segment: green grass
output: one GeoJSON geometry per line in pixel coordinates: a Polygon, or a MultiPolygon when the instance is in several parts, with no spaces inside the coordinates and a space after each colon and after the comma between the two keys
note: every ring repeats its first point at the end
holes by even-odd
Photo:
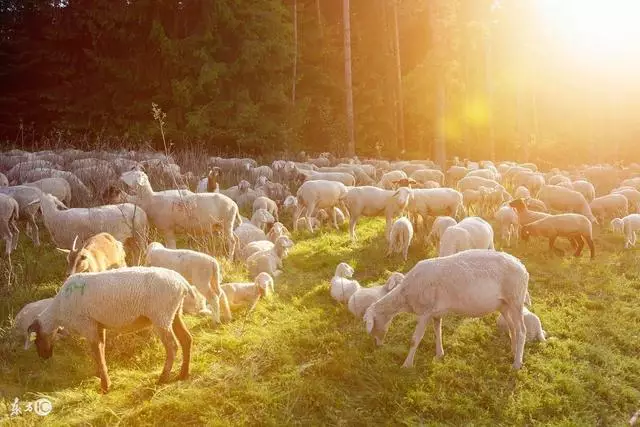
{"type": "MultiPolygon", "coordinates": [[[[52,425],[87,424],[200,425],[204,424],[401,425],[624,425],[640,404],[640,312],[638,302],[640,271],[636,251],[622,251],[622,238],[596,230],[597,260],[551,257],[546,251],[546,241],[535,240],[508,251],[522,259],[531,275],[532,310],[538,315],[550,337],[546,343],[526,344],[524,368],[513,372],[508,338],[498,333],[495,324],[497,314],[476,320],[451,316],[443,320],[445,359],[434,361],[433,333],[430,327],[418,352],[414,370],[401,368],[415,324],[414,315],[400,315],[393,321],[384,346],[376,348],[359,320],[329,297],[328,284],[337,263],[345,260],[354,266],[357,278],[364,286],[384,280],[392,271],[407,271],[420,259],[433,256],[433,249],[415,243],[405,264],[399,257],[384,258],[383,220],[362,220],[358,227],[359,241],[352,245],[345,230],[293,236],[297,243],[285,263],[285,273],[276,280],[276,297],[260,303],[250,316],[238,310],[233,321],[213,330],[209,319],[187,316],[187,323],[195,338],[191,379],[160,386],[156,384],[165,356],[161,344],[151,331],[107,337],[107,360],[113,385],[109,394],[102,396],[85,341],[73,337],[57,344],[52,359],[42,362],[33,349],[24,353],[20,342],[8,334],[9,321],[25,302],[54,294],[63,279],[63,258],[47,244],[37,250],[24,241],[14,258],[19,282],[0,296],[0,423],[27,425],[41,422],[52,425]],[[31,414],[8,420],[12,399],[33,400],[44,394],[53,401],[53,413],[43,419],[31,414]]],[[[225,280],[245,279],[245,271],[226,264],[225,280]]]]}

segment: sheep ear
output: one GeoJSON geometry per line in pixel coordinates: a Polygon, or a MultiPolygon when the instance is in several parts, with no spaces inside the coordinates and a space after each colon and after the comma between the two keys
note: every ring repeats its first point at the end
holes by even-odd
{"type": "Polygon", "coordinates": [[[36,333],[36,334],[40,332],[41,328],[40,322],[37,319],[32,322],[32,323],[28,328],[27,332],[30,334],[32,333],[36,333]]]}
{"type": "Polygon", "coordinates": [[[365,326],[368,334],[371,334],[372,331],[374,326],[375,321],[374,316],[372,311],[368,309],[365,313],[364,318],[365,326]]]}

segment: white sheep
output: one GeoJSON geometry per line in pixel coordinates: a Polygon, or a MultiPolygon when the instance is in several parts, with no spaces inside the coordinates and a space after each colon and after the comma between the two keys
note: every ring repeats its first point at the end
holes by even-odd
{"type": "Polygon", "coordinates": [[[595,198],[590,204],[590,207],[593,214],[600,222],[604,221],[606,217],[610,218],[621,217],[628,215],[628,199],[623,194],[615,193],[595,198]]]}
{"type": "Polygon", "coordinates": [[[314,181],[326,181],[339,182],[347,186],[355,186],[355,180],[354,176],[348,173],[338,172],[314,172],[316,171],[306,172],[306,171],[302,173],[305,175],[305,182],[314,181]]]}
{"type": "Polygon", "coordinates": [[[550,215],[522,226],[520,233],[523,240],[528,240],[529,236],[541,236],[549,238],[549,249],[557,254],[562,255],[563,251],[555,247],[554,243],[557,237],[567,237],[577,245],[574,256],[580,256],[585,241],[589,247],[592,261],[595,256],[595,250],[592,238],[592,225],[588,218],[580,214],[560,214],[558,215],[550,215]]]}
{"type": "Polygon", "coordinates": [[[386,255],[387,257],[394,253],[402,252],[403,258],[406,262],[408,255],[408,250],[413,238],[413,226],[407,217],[401,217],[396,220],[391,227],[388,249],[386,255]]]}
{"type": "Polygon", "coordinates": [[[282,236],[286,236],[290,237],[290,233],[288,229],[281,223],[279,222],[275,222],[270,229],[267,234],[267,239],[272,242],[273,242],[274,244],[278,237],[282,236]]]}
{"type": "Polygon", "coordinates": [[[404,274],[397,272],[393,272],[383,286],[361,287],[348,298],[348,310],[355,316],[361,318],[364,314],[369,306],[381,298],[397,286],[404,278],[404,274]]]}
{"type": "Polygon", "coordinates": [[[29,327],[27,332],[36,334],[35,342],[39,356],[45,359],[50,358],[53,352],[53,340],[60,326],[79,334],[89,342],[101,381],[101,389],[105,393],[109,390],[111,382],[107,373],[105,357],[105,329],[129,327],[138,328],[152,324],[166,350],[166,360],[159,381],[166,382],[169,378],[177,350],[176,337],[180,344],[183,354],[179,380],[188,378],[190,361],[192,338],[181,317],[181,309],[185,296],[193,290],[187,281],[177,272],[159,267],[130,267],[96,273],[81,273],[70,276],[62,286],[52,302],[40,313],[29,327]]]}
{"type": "Polygon", "coordinates": [[[595,196],[595,189],[593,185],[589,182],[585,180],[577,180],[572,182],[572,186],[573,190],[580,192],[584,196],[586,200],[590,203],[594,200],[595,196]]]}
{"type": "Polygon", "coordinates": [[[444,183],[445,176],[440,170],[432,169],[420,169],[414,172],[408,177],[414,180],[423,185],[430,181],[433,181],[439,184],[441,187],[444,183]]]}
{"type": "Polygon", "coordinates": [[[421,216],[423,220],[430,216],[439,216],[443,215],[450,216],[456,216],[464,213],[463,198],[461,193],[451,188],[436,188],[434,189],[415,189],[411,190],[411,197],[408,206],[409,213],[421,216]]]}
{"type": "Polygon", "coordinates": [[[408,179],[407,174],[403,171],[397,170],[393,170],[382,175],[382,176],[376,187],[386,190],[394,190],[395,188],[394,182],[398,181],[402,179],[408,179]]]}
{"type": "Polygon", "coordinates": [[[515,240],[517,242],[519,235],[519,223],[517,211],[508,205],[505,205],[497,210],[494,217],[497,221],[500,228],[500,235],[503,242],[506,242],[507,246],[511,246],[511,242],[515,240]]]}
{"type": "Polygon", "coordinates": [[[624,234],[625,238],[625,242],[624,247],[629,248],[636,245],[636,233],[640,228],[640,214],[631,214],[621,218],[614,218],[610,223],[612,230],[617,233],[624,234]]]}
{"type": "Polygon", "coordinates": [[[0,236],[5,242],[5,253],[9,259],[12,252],[17,246],[19,235],[19,230],[17,226],[17,222],[19,218],[19,206],[16,200],[9,196],[0,193],[0,236]]]}
{"type": "Polygon", "coordinates": [[[254,282],[232,283],[226,283],[221,286],[228,298],[230,305],[235,306],[251,303],[248,312],[252,311],[261,297],[267,297],[274,293],[274,280],[268,273],[262,272],[255,277],[254,282]]]}
{"type": "Polygon", "coordinates": [[[26,186],[35,187],[40,189],[44,193],[50,194],[54,196],[67,206],[69,206],[72,199],[71,187],[65,179],[61,178],[42,178],[44,179],[24,184],[26,186]]]}
{"type": "Polygon", "coordinates": [[[513,194],[513,198],[517,199],[520,198],[530,198],[531,196],[530,192],[528,188],[524,186],[520,186],[518,187],[517,187],[513,194]]]}
{"type": "Polygon", "coordinates": [[[67,275],[83,272],[98,272],[113,268],[126,267],[126,254],[122,243],[113,237],[110,233],[103,232],[90,237],[78,249],[77,244],[78,237],[75,238],[71,249],[67,249],[55,248],[67,255],[67,275]]]}
{"type": "Polygon", "coordinates": [[[252,210],[255,213],[259,209],[263,209],[268,211],[275,219],[275,221],[279,221],[278,208],[276,202],[265,196],[260,196],[255,199],[253,203],[252,210]]]}
{"type": "Polygon", "coordinates": [[[24,348],[25,350],[29,349],[32,343],[30,337],[30,333],[28,330],[29,326],[34,322],[37,316],[49,306],[53,300],[53,297],[35,301],[26,304],[16,315],[13,328],[16,335],[24,338],[24,348]]]}
{"type": "Polygon", "coordinates": [[[147,246],[146,262],[147,266],[161,267],[173,270],[181,274],[208,301],[212,309],[212,319],[215,325],[221,322],[221,318],[225,321],[231,320],[231,314],[227,297],[221,289],[222,275],[221,268],[217,260],[209,255],[196,251],[184,249],[175,249],[165,248],[161,243],[153,242],[147,246]]]}
{"type": "Polygon", "coordinates": [[[233,259],[236,242],[233,232],[234,224],[241,224],[238,206],[234,201],[220,193],[194,193],[183,190],[173,190],[157,192],[153,190],[145,173],[140,171],[131,171],[121,175],[121,180],[126,183],[134,195],[127,195],[127,201],[138,205],[146,212],[151,222],[164,236],[168,248],[176,248],[176,231],[183,230],[192,234],[207,235],[213,231],[221,229],[226,242],[230,258],[233,259]]]}
{"type": "MultiPolygon", "coordinates": [[[[542,328],[541,322],[538,316],[533,313],[523,306],[523,311],[526,333],[526,341],[546,341],[546,332],[542,328]]],[[[506,318],[501,313],[496,321],[498,329],[507,333],[509,329],[506,318]]]]}
{"type": "Polygon", "coordinates": [[[584,215],[592,222],[597,223],[595,216],[592,213],[591,209],[584,196],[579,192],[556,185],[544,185],[538,193],[537,198],[543,202],[549,209],[554,209],[563,212],[576,213],[584,215]]]}
{"type": "Polygon", "coordinates": [[[263,231],[267,224],[272,224],[275,220],[273,216],[265,209],[258,209],[253,214],[250,222],[243,222],[234,230],[234,234],[238,237],[239,244],[239,248],[242,248],[252,241],[264,240],[268,239],[264,231],[263,231]]]}
{"type": "Polygon", "coordinates": [[[524,318],[522,312],[524,303],[528,301],[528,288],[529,274],[523,264],[516,258],[503,252],[483,250],[468,250],[449,256],[420,261],[406,274],[404,280],[391,291],[369,307],[364,316],[367,332],[374,337],[378,345],[382,344],[390,323],[397,313],[404,312],[416,313],[418,321],[411,343],[411,347],[403,366],[412,368],[416,351],[423,337],[427,323],[433,318],[434,322],[436,357],[442,357],[444,353],[442,343],[441,319],[445,314],[452,313],[477,317],[499,310],[508,321],[511,340],[511,348],[514,355],[513,368],[521,369],[526,336],[524,318]]]}
{"type": "Polygon", "coordinates": [[[439,246],[440,239],[445,230],[449,227],[457,224],[457,221],[453,218],[449,216],[437,216],[434,221],[430,232],[426,239],[426,242],[434,242],[439,246]]]}
{"type": "MultiPolygon", "coordinates": [[[[316,181],[307,181],[302,184],[298,190],[297,195],[298,204],[293,219],[294,232],[299,228],[297,223],[303,211],[306,211],[307,225],[308,229],[312,230],[309,218],[313,216],[316,209],[326,209],[338,206],[344,207],[344,202],[348,191],[346,186],[339,182],[320,180],[316,181]]],[[[338,229],[335,210],[331,209],[334,227],[338,229]]],[[[349,211],[345,208],[343,208],[346,214],[349,211]]]]}
{"type": "Polygon", "coordinates": [[[0,172],[0,187],[7,187],[9,184],[9,182],[7,178],[4,174],[0,172]]]}
{"type": "Polygon", "coordinates": [[[361,287],[357,280],[350,279],[354,273],[354,269],[349,264],[342,262],[336,268],[334,276],[331,280],[330,289],[330,295],[338,302],[347,303],[352,295],[361,288],[361,287]]]}
{"type": "Polygon", "coordinates": [[[412,194],[410,188],[402,187],[397,190],[387,190],[371,186],[357,187],[349,188],[345,200],[345,204],[350,216],[349,232],[352,240],[356,240],[355,226],[358,220],[361,216],[373,216],[384,215],[386,220],[385,235],[388,239],[391,228],[393,218],[403,212],[408,205],[412,194]]]}
{"type": "Polygon", "coordinates": [[[19,205],[19,219],[21,223],[26,223],[25,232],[31,239],[35,246],[40,246],[39,229],[35,218],[40,208],[39,199],[45,194],[39,189],[22,185],[14,186],[0,188],[0,193],[12,197],[19,205]]]}
{"type": "Polygon", "coordinates": [[[269,273],[272,277],[277,277],[283,272],[279,269],[283,268],[282,260],[286,257],[289,248],[293,247],[294,244],[292,240],[285,236],[282,236],[277,239],[275,245],[270,249],[254,253],[247,258],[246,262],[247,268],[251,276],[254,277],[263,272],[269,273]]]}
{"type": "Polygon", "coordinates": [[[611,190],[611,194],[622,194],[627,198],[628,202],[628,208],[629,212],[640,213],[640,192],[634,188],[619,188],[611,190]]]}
{"type": "Polygon", "coordinates": [[[470,249],[494,249],[494,245],[493,238],[494,238],[493,229],[489,223],[480,217],[467,217],[455,225],[448,227],[441,236],[439,250],[439,257],[452,255],[458,252],[470,249]]]}

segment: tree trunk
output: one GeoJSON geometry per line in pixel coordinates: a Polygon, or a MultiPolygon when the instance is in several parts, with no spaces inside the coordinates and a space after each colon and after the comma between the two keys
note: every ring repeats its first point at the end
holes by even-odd
{"type": "Polygon", "coordinates": [[[294,47],[294,57],[293,70],[292,93],[292,104],[295,105],[296,97],[297,73],[298,51],[298,35],[297,4],[297,0],[293,0],[293,13],[294,47]]]}
{"type": "Polygon", "coordinates": [[[487,33],[485,36],[485,77],[487,97],[488,121],[488,133],[489,155],[489,160],[495,161],[495,146],[494,131],[493,108],[493,93],[492,70],[492,52],[491,29],[487,27],[487,33]]]}
{"type": "Polygon", "coordinates": [[[317,20],[319,29],[320,37],[323,38],[323,27],[321,9],[320,4],[320,0],[316,0],[315,5],[316,3],[316,8],[317,20]]]}
{"type": "Polygon", "coordinates": [[[402,73],[401,64],[398,17],[398,0],[393,1],[395,39],[395,50],[397,78],[397,104],[396,108],[397,120],[397,131],[399,147],[401,153],[404,153],[406,148],[405,145],[404,120],[403,98],[402,89],[402,73]]]}
{"type": "Polygon", "coordinates": [[[343,0],[343,15],[344,37],[344,55],[345,77],[346,101],[347,126],[348,144],[347,155],[351,157],[355,155],[355,138],[354,119],[353,98],[352,81],[351,58],[351,40],[350,17],[350,5],[349,0],[343,0]]]}
{"type": "Polygon", "coordinates": [[[433,56],[435,60],[434,73],[436,97],[436,108],[434,120],[434,132],[433,155],[435,161],[441,168],[444,172],[446,169],[446,141],[444,131],[445,109],[445,101],[446,97],[445,88],[446,83],[444,74],[445,66],[445,61],[443,52],[444,46],[443,36],[440,31],[438,9],[444,5],[441,3],[436,4],[433,0],[428,2],[429,12],[429,23],[431,28],[433,56]]]}

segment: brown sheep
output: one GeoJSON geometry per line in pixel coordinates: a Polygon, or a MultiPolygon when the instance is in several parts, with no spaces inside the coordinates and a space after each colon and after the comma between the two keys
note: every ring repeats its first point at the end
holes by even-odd
{"type": "Polygon", "coordinates": [[[524,240],[528,240],[529,236],[540,236],[549,238],[549,249],[557,254],[562,255],[563,251],[555,247],[554,243],[557,237],[561,236],[577,242],[577,247],[574,256],[580,256],[584,245],[583,238],[589,247],[592,260],[595,256],[595,250],[592,238],[592,224],[586,216],[579,214],[560,214],[558,215],[551,215],[523,226],[521,230],[521,235],[524,240]]]}
{"type": "Polygon", "coordinates": [[[76,248],[78,236],[74,239],[72,250],[56,248],[67,255],[68,268],[66,272],[70,275],[83,272],[100,272],[113,268],[126,267],[125,252],[122,243],[114,238],[111,234],[104,232],[90,237],[80,248],[76,248]]]}

